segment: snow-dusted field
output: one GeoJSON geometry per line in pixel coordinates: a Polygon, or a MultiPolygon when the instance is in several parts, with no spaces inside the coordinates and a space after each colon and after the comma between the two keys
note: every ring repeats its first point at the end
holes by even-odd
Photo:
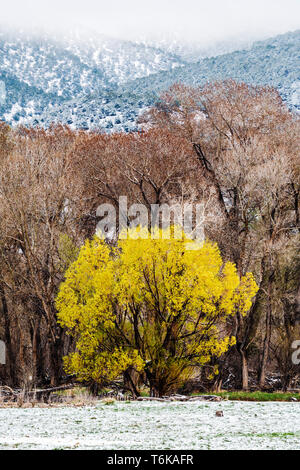
{"type": "Polygon", "coordinates": [[[68,407],[45,409],[0,409],[0,449],[119,449],[162,449],[300,449],[300,403],[266,402],[268,403],[229,402],[209,403],[202,402],[186,403],[136,402],[126,403],[118,402],[109,405],[99,404],[95,407],[72,408],[68,407]],[[216,417],[216,410],[223,410],[225,417],[216,417]]]}

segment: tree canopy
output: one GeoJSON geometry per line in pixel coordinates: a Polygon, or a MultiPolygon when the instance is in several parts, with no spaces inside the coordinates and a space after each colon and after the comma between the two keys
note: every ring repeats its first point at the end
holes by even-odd
{"type": "Polygon", "coordinates": [[[67,371],[77,374],[80,380],[91,380],[101,383],[115,378],[130,367],[145,374],[153,395],[162,395],[171,391],[192,375],[195,369],[208,363],[212,356],[219,356],[235,343],[235,338],[222,333],[222,327],[229,316],[233,316],[239,311],[243,316],[248,312],[257,289],[253,276],[249,273],[240,278],[233,262],[223,263],[218,247],[214,243],[206,242],[198,249],[187,249],[191,240],[170,238],[165,240],[161,229],[159,239],[134,239],[131,231],[127,239],[119,241],[118,246],[112,249],[102,240],[96,236],[92,241],[87,240],[77,259],[67,271],[65,282],[61,285],[56,304],[60,324],[76,337],[76,351],[65,359],[67,371]]]}

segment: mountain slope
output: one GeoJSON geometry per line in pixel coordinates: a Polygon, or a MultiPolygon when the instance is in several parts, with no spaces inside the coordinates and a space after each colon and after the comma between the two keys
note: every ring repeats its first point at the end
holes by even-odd
{"type": "Polygon", "coordinates": [[[0,34],[0,117],[10,123],[38,124],[47,126],[53,122],[67,123],[73,127],[86,129],[101,128],[108,130],[131,130],[136,128],[136,119],[140,112],[155,102],[161,91],[166,89],[176,81],[194,85],[200,85],[206,82],[231,78],[253,84],[271,85],[277,88],[284,99],[292,109],[300,111],[300,30],[255,43],[250,48],[200,60],[195,63],[186,63],[168,49],[156,48],[145,44],[114,40],[101,37],[87,39],[84,43],[72,38],[63,41],[32,38],[15,39],[0,34]]]}
{"type": "Polygon", "coordinates": [[[12,74],[29,85],[38,87],[47,93],[54,93],[69,98],[74,97],[77,92],[90,92],[106,86],[112,83],[121,83],[184,64],[184,61],[175,55],[158,48],[128,41],[121,41],[100,36],[83,38],[77,38],[70,35],[64,38],[58,37],[30,35],[23,33],[2,32],[0,34],[0,71],[12,74]]]}
{"type": "Polygon", "coordinates": [[[161,91],[166,89],[175,82],[181,82],[193,85],[201,85],[208,81],[213,81],[231,78],[253,84],[273,86],[277,88],[288,105],[297,112],[300,108],[300,30],[263,41],[257,42],[248,50],[237,51],[216,57],[210,58],[165,72],[161,72],[147,77],[134,80],[123,85],[109,90],[104,90],[99,94],[92,94],[66,103],[62,106],[54,106],[53,111],[44,113],[43,118],[48,123],[55,121],[59,122],[63,121],[75,127],[82,127],[88,129],[101,127],[108,130],[132,130],[136,128],[135,122],[138,115],[148,106],[153,104],[157,99],[161,91]]]}
{"type": "Polygon", "coordinates": [[[291,89],[300,79],[300,30],[282,35],[263,41],[255,42],[251,48],[247,50],[236,51],[231,53],[204,59],[194,64],[190,64],[184,67],[167,72],[163,72],[154,76],[150,79],[143,79],[130,85],[132,89],[143,88],[143,90],[165,89],[176,81],[197,85],[201,85],[207,81],[213,81],[231,78],[249,83],[263,85],[271,85],[279,89],[284,99],[291,103],[289,99],[293,93],[291,89]]]}
{"type": "Polygon", "coordinates": [[[98,95],[103,90],[131,80],[164,70],[183,65],[185,62],[174,54],[152,46],[128,41],[120,41],[97,35],[92,37],[78,38],[71,35],[65,38],[4,31],[0,31],[0,117],[13,124],[21,122],[28,123],[44,122],[41,113],[55,105],[61,105],[66,101],[72,100],[77,97],[81,98],[92,93],[98,95]]]}

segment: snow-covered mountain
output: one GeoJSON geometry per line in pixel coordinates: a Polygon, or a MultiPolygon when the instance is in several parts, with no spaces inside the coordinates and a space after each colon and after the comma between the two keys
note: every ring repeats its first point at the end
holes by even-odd
{"type": "Polygon", "coordinates": [[[257,39],[253,36],[245,35],[241,37],[231,37],[227,38],[222,41],[217,41],[209,42],[209,39],[204,43],[198,43],[191,40],[187,41],[181,41],[183,40],[175,34],[172,36],[168,35],[152,40],[145,38],[142,42],[148,45],[169,51],[171,53],[175,54],[185,61],[190,63],[197,62],[202,59],[221,55],[236,51],[237,50],[245,50],[250,48],[257,39]]]}
{"type": "Polygon", "coordinates": [[[185,64],[184,60],[169,52],[154,46],[126,41],[121,41],[98,35],[91,37],[79,37],[75,34],[70,34],[66,37],[53,37],[49,35],[40,35],[16,32],[0,31],[0,117],[11,123],[28,122],[38,120],[42,112],[51,109],[53,105],[61,106],[65,101],[91,94],[101,94],[102,90],[163,70],[168,70],[185,64]]]}
{"type": "Polygon", "coordinates": [[[286,34],[252,44],[244,44],[246,48],[227,53],[224,51],[234,49],[234,44],[214,45],[215,49],[202,50],[197,44],[192,50],[175,43],[162,42],[156,43],[122,41],[97,35],[82,37],[73,34],[63,38],[2,31],[0,35],[0,118],[14,125],[21,123],[29,125],[36,124],[47,126],[52,122],[67,123],[73,127],[89,129],[98,128],[122,130],[130,130],[136,128],[136,119],[140,112],[155,102],[161,90],[168,88],[174,82],[182,82],[196,85],[229,77],[255,84],[268,84],[277,87],[291,108],[300,110],[300,31],[286,34]],[[213,50],[219,51],[220,55],[210,57],[213,50]]]}
{"type": "Polygon", "coordinates": [[[0,31],[0,71],[13,74],[17,78],[30,86],[38,87],[46,93],[55,93],[59,96],[70,98],[80,92],[91,92],[114,83],[120,84],[133,79],[147,76],[162,70],[169,70],[184,63],[184,61],[173,53],[164,50],[150,45],[118,40],[99,35],[88,37],[81,37],[74,34],[63,37],[46,35],[42,36],[31,34],[6,32],[0,31]]]}

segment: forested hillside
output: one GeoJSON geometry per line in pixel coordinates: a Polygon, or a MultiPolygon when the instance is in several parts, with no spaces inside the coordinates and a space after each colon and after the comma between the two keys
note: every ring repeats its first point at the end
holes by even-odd
{"type": "Polygon", "coordinates": [[[157,47],[143,43],[138,43],[101,38],[89,38],[84,42],[79,42],[74,38],[57,41],[47,38],[28,37],[16,39],[12,33],[1,33],[0,38],[0,79],[1,87],[6,90],[6,98],[0,101],[0,117],[12,125],[22,124],[48,126],[53,122],[68,124],[72,127],[81,129],[132,130],[137,128],[136,120],[144,109],[154,104],[161,92],[176,82],[180,82],[192,85],[200,85],[206,82],[231,78],[251,84],[275,86],[290,108],[297,111],[300,107],[299,88],[299,62],[300,32],[296,31],[263,41],[254,43],[252,47],[209,58],[200,57],[196,62],[197,52],[189,59],[183,51],[179,56],[173,52],[173,48],[166,45],[157,47]]]}

